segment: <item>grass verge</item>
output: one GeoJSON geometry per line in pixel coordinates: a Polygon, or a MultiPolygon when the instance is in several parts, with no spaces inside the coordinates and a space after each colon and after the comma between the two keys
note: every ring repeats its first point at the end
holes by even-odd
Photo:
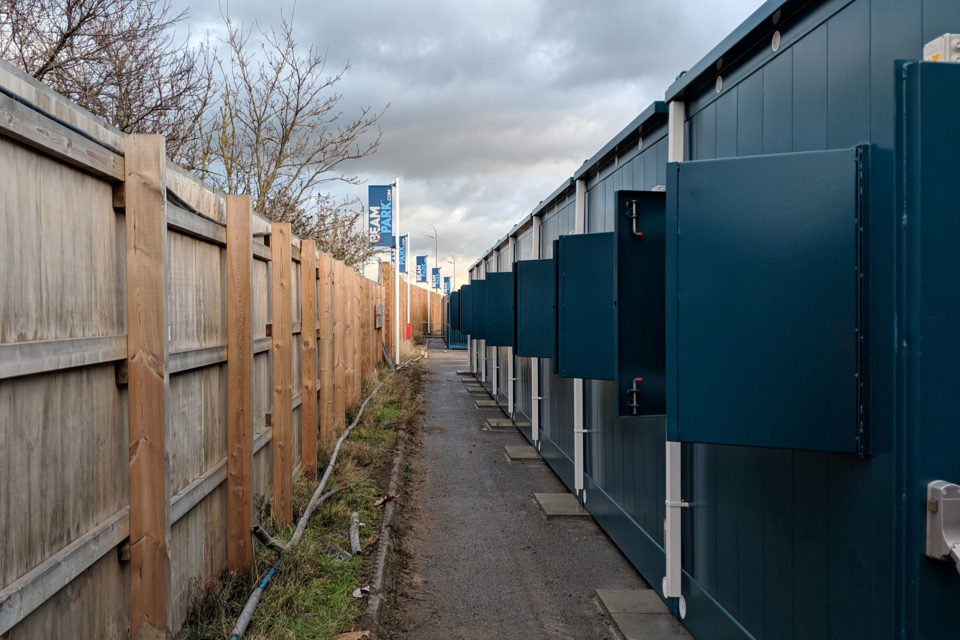
{"type": "MultiPolygon", "coordinates": [[[[338,494],[319,507],[312,517],[300,544],[286,553],[262,598],[245,637],[256,640],[291,639],[320,640],[335,639],[342,632],[350,629],[365,607],[366,600],[352,597],[353,590],[368,584],[382,517],[382,508],[375,503],[385,496],[397,440],[415,432],[422,413],[422,396],[425,368],[421,363],[414,363],[395,374],[390,374],[377,394],[369,403],[360,422],[342,446],[326,491],[346,485],[357,485],[338,494]],[[357,511],[365,526],[361,531],[362,554],[354,557],[349,553],[349,522],[352,511],[357,511]]],[[[228,636],[254,586],[278,560],[276,554],[255,543],[254,576],[223,573],[219,579],[197,587],[197,600],[182,631],[176,636],[182,640],[221,639],[228,636]]],[[[301,478],[294,485],[294,522],[298,521],[318,483],[301,478]]],[[[285,542],[291,537],[294,527],[277,528],[272,522],[263,522],[272,535],[285,542]]],[[[329,461],[329,452],[321,452],[318,462],[321,476],[329,461]]]]}

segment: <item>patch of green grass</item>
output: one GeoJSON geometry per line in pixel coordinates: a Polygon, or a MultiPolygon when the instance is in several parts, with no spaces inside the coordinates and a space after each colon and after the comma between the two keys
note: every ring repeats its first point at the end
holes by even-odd
{"type": "MultiPolygon", "coordinates": [[[[381,525],[382,508],[374,505],[385,493],[393,458],[394,445],[401,432],[413,430],[422,410],[423,366],[413,365],[398,375],[390,375],[366,409],[359,424],[343,444],[325,492],[342,486],[353,485],[324,503],[313,513],[301,543],[287,552],[262,597],[245,637],[255,640],[286,640],[290,639],[333,640],[345,629],[350,629],[367,602],[352,597],[353,589],[369,584],[373,555],[381,525]],[[355,510],[365,525],[360,535],[364,554],[354,557],[349,555],[349,520],[355,510]]],[[[177,637],[185,640],[220,639],[228,636],[254,586],[253,576],[224,573],[219,580],[202,585],[186,625],[177,637]]],[[[279,528],[268,522],[271,535],[283,541],[289,540],[316,487],[316,482],[301,478],[293,485],[294,524],[279,528]]],[[[277,554],[256,543],[253,573],[259,581],[277,561],[277,554]]],[[[329,452],[319,455],[321,475],[329,459],[329,452]]]]}
{"type": "Polygon", "coordinates": [[[399,404],[395,402],[389,402],[379,405],[376,419],[381,423],[394,423],[402,410],[399,404]]]}
{"type": "Polygon", "coordinates": [[[323,545],[315,540],[307,540],[287,553],[261,603],[246,635],[250,638],[291,638],[315,640],[335,639],[359,610],[360,601],[352,597],[352,593],[359,585],[357,575],[363,563],[362,556],[339,562],[334,556],[317,551],[323,545]]]}

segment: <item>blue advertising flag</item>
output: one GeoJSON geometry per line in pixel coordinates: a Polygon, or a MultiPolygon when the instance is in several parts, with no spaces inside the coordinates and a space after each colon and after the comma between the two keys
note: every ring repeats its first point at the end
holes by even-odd
{"type": "Polygon", "coordinates": [[[444,284],[444,294],[449,296],[451,291],[451,277],[445,277],[443,278],[444,284]]]}
{"type": "Polygon", "coordinates": [[[393,228],[392,185],[368,185],[368,230],[371,241],[375,242],[376,247],[392,247],[394,242],[393,237],[393,228]]]}
{"type": "Polygon", "coordinates": [[[406,264],[407,245],[408,239],[408,235],[400,236],[399,263],[400,263],[399,268],[400,273],[407,273],[406,264]]]}
{"type": "Polygon", "coordinates": [[[432,286],[435,290],[440,288],[440,268],[432,268],[432,286]]]}
{"type": "Polygon", "coordinates": [[[427,255],[416,256],[416,282],[421,283],[427,283],[427,255]]]}

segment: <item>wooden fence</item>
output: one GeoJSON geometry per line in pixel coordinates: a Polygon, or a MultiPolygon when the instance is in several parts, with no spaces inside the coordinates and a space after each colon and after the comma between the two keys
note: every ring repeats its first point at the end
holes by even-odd
{"type": "Polygon", "coordinates": [[[251,527],[268,509],[281,523],[292,521],[291,488],[296,474],[316,475],[318,449],[328,447],[343,423],[346,408],[360,399],[362,383],[381,359],[381,340],[391,348],[391,267],[382,264],[379,284],[316,249],[314,242],[293,237],[287,224],[270,223],[251,212],[249,197],[218,194],[167,162],[162,136],[121,134],[42,86],[0,62],[0,637],[7,638],[87,637],[92,638],[159,637],[181,628],[198,584],[226,569],[247,569],[252,559],[251,527]],[[384,308],[382,329],[377,323],[377,306],[384,308]]]}

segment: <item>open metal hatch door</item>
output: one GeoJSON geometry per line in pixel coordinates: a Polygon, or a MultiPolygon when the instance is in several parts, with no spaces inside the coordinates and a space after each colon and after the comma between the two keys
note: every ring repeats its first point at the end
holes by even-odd
{"type": "Polygon", "coordinates": [[[609,232],[560,236],[557,245],[557,298],[558,302],[557,345],[557,372],[560,377],[606,380],[615,380],[616,351],[614,337],[615,328],[614,273],[614,234],[609,232]]]}
{"type": "Polygon", "coordinates": [[[863,453],[863,400],[865,361],[863,203],[865,148],[850,149],[668,164],[667,243],[667,354],[668,440],[863,453]]]}
{"type": "Polygon", "coordinates": [[[518,261],[515,266],[516,280],[516,353],[521,357],[554,358],[556,354],[556,262],[552,259],[524,260],[518,261]]]}
{"type": "Polygon", "coordinates": [[[615,274],[616,316],[616,396],[618,415],[624,417],[663,415],[666,411],[665,366],[665,304],[664,257],[666,204],[665,191],[616,191],[615,244],[616,269],[615,274]]]}
{"type": "Polygon", "coordinates": [[[495,272],[486,274],[486,328],[485,337],[487,346],[501,346],[506,347],[513,346],[515,334],[514,325],[515,321],[514,308],[514,284],[515,278],[513,272],[495,272]]]}

